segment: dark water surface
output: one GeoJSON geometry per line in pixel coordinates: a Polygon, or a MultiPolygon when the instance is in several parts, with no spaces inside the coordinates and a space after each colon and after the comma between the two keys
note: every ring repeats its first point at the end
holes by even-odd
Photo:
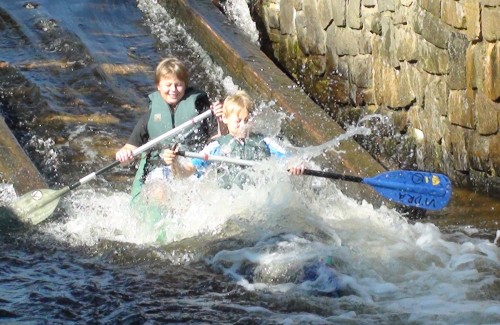
{"type": "MultiPolygon", "coordinates": [[[[451,208],[423,220],[411,222],[396,211],[355,201],[341,194],[333,183],[311,178],[291,179],[277,168],[271,172],[256,171],[257,186],[229,192],[220,190],[210,182],[173,183],[166,218],[154,224],[130,211],[128,193],[133,173],[129,168],[119,168],[66,197],[50,221],[31,229],[3,229],[0,234],[0,324],[161,324],[165,323],[250,324],[500,324],[500,261],[496,235],[498,210],[496,200],[484,201],[470,192],[456,198],[451,208]],[[484,216],[475,217],[482,209],[465,209],[467,201],[484,205],[484,216]],[[167,231],[166,239],[156,241],[160,232],[167,231]]],[[[183,58],[191,70],[192,83],[207,91],[212,100],[237,87],[168,13],[151,0],[90,0],[68,1],[44,0],[35,2],[0,0],[0,60],[9,64],[0,70],[0,107],[11,129],[54,189],[111,163],[115,151],[124,143],[146,104],[146,95],[153,90],[153,69],[162,57],[173,55],[183,58]]],[[[291,117],[263,111],[264,120],[270,116],[277,122],[265,130],[271,135],[279,134],[280,120],[291,117]]],[[[8,184],[2,184],[0,195],[4,202],[14,195],[8,184]]],[[[260,108],[272,107],[273,103],[257,102],[260,108]]]]}

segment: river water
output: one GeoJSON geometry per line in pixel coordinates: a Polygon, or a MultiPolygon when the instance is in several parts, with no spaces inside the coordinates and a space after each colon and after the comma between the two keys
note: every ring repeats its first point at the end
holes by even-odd
{"type": "MultiPolygon", "coordinates": [[[[332,182],[312,177],[291,177],[273,160],[254,171],[255,186],[228,191],[218,189],[211,176],[202,181],[176,181],[170,186],[163,219],[155,222],[128,209],[132,170],[121,167],[66,195],[49,221],[29,229],[3,229],[0,233],[0,323],[31,324],[161,324],[166,323],[267,324],[500,324],[500,268],[498,238],[490,227],[486,235],[478,236],[481,230],[461,221],[455,226],[438,227],[437,218],[413,221],[394,210],[356,201],[342,194],[332,182]]],[[[69,183],[110,163],[115,152],[126,140],[146,104],[145,95],[153,90],[153,68],[163,56],[178,55],[189,65],[193,83],[215,98],[238,88],[182,28],[177,19],[150,0],[90,0],[68,1],[42,0],[35,2],[0,0],[0,59],[11,65],[1,73],[0,85],[2,112],[19,140],[54,189],[69,183]]],[[[274,103],[257,100],[260,111],[256,122],[261,131],[271,136],[280,135],[280,122],[291,117],[271,109],[274,103]]],[[[0,185],[0,197],[3,204],[18,196],[9,184],[0,185]]],[[[316,148],[290,148],[306,155],[316,148]]],[[[462,218],[464,214],[450,208],[446,214],[462,218]]],[[[290,146],[286,139],[278,137],[283,146],[290,146]]]]}

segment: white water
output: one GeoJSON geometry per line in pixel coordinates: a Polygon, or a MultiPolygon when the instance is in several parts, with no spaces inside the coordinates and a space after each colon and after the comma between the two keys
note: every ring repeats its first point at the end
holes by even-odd
{"type": "MultiPolygon", "coordinates": [[[[461,232],[445,234],[431,223],[419,222],[413,224],[394,210],[384,207],[376,208],[365,202],[358,202],[342,194],[332,182],[319,178],[287,175],[283,162],[271,161],[255,170],[256,185],[243,189],[221,190],[210,176],[201,180],[176,181],[170,186],[165,217],[153,225],[131,212],[128,206],[129,196],[123,193],[110,193],[86,190],[79,190],[63,201],[64,210],[69,217],[63,222],[56,220],[43,225],[44,231],[72,246],[93,246],[102,240],[134,243],[154,250],[182,240],[189,240],[192,250],[206,252],[201,258],[215,271],[223,273],[247,290],[259,292],[275,299],[296,303],[304,300],[327,313],[328,317],[307,313],[283,314],[246,306],[236,306],[252,313],[263,313],[276,321],[293,323],[304,321],[319,323],[346,321],[366,323],[376,314],[376,319],[388,322],[395,315],[410,322],[430,324],[491,324],[500,322],[500,307],[496,299],[498,295],[499,251],[496,245],[486,240],[472,238],[461,232]],[[242,242],[239,246],[219,244],[217,251],[210,247],[213,243],[236,238],[242,242]],[[304,277],[307,267],[319,263],[316,279],[304,277]],[[161,243],[156,241],[156,236],[163,230],[167,231],[167,238],[161,243]]],[[[161,257],[176,263],[187,263],[200,259],[200,255],[185,253],[180,256],[165,255],[161,257]]],[[[317,147],[301,148],[301,154],[309,155],[317,153],[317,147]]]]}
{"type": "Polygon", "coordinates": [[[251,17],[249,8],[250,2],[243,0],[229,0],[223,2],[223,5],[225,13],[229,19],[231,21],[247,36],[252,43],[259,45],[259,34],[256,26],[251,17]]]}

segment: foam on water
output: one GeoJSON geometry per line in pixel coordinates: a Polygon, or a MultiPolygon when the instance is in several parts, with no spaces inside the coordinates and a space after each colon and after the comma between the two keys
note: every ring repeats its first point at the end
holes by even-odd
{"type": "MultiPolygon", "coordinates": [[[[42,229],[58,239],[74,246],[93,246],[104,240],[136,244],[154,249],[189,240],[192,249],[204,252],[203,258],[214,271],[222,273],[246,289],[279,296],[284,295],[289,299],[307,300],[307,304],[315,304],[317,299],[328,298],[325,308],[335,310],[338,304],[344,304],[328,320],[356,319],[361,315],[349,313],[350,308],[359,311],[365,309],[375,310],[378,315],[400,315],[404,320],[427,323],[437,321],[448,323],[459,320],[469,323],[500,321],[500,315],[497,300],[498,288],[499,251],[495,244],[479,238],[471,238],[469,232],[443,233],[434,224],[423,221],[413,223],[398,212],[385,206],[378,208],[364,201],[356,201],[340,192],[334,182],[321,178],[287,175],[286,168],[290,162],[318,155],[325,151],[334,150],[347,134],[321,146],[294,148],[285,140],[280,142],[296,155],[282,161],[272,159],[248,171],[256,184],[228,190],[218,188],[214,170],[201,179],[175,180],[167,186],[165,208],[162,219],[151,222],[130,209],[128,194],[103,190],[78,189],[61,201],[66,217],[46,223],[42,229]],[[156,241],[160,233],[166,234],[161,241],[156,241]]],[[[280,131],[274,127],[266,128],[265,119],[273,111],[265,108],[271,103],[259,103],[263,108],[255,118],[255,127],[265,134],[277,135],[280,131]]],[[[162,257],[176,263],[188,263],[193,256],[187,254],[176,256],[166,254],[162,257]]],[[[272,315],[278,318],[296,321],[309,316],[299,313],[295,315],[272,315]]],[[[276,120],[288,118],[285,114],[273,113],[276,120]]],[[[348,134],[365,131],[353,128],[348,134]]]]}
{"type": "MultiPolygon", "coordinates": [[[[289,176],[286,171],[286,162],[272,160],[257,167],[252,173],[255,185],[240,189],[224,190],[217,187],[213,173],[202,179],[175,181],[170,185],[164,218],[152,225],[131,211],[129,194],[105,190],[77,189],[61,201],[65,216],[42,225],[41,229],[57,239],[73,246],[95,246],[102,240],[135,244],[154,249],[192,238],[191,245],[209,253],[203,257],[214,271],[223,273],[248,290],[284,297],[307,304],[317,304],[319,300],[326,309],[336,310],[328,319],[320,316],[301,313],[283,315],[272,313],[270,317],[293,322],[312,317],[320,322],[363,319],[360,310],[376,310],[376,315],[399,315],[406,321],[429,323],[439,322],[492,323],[500,321],[500,309],[498,305],[498,271],[500,264],[498,246],[486,240],[471,237],[465,232],[443,234],[434,224],[423,221],[412,223],[398,212],[384,206],[377,208],[364,201],[359,202],[342,194],[333,182],[313,177],[289,176]],[[162,230],[168,234],[162,243],[155,240],[162,230]]],[[[189,262],[189,256],[181,256],[179,262],[189,262]]],[[[310,147],[311,152],[316,153],[317,147],[310,147]]],[[[9,193],[9,186],[4,186],[4,192],[9,193]]],[[[305,155],[310,155],[307,148],[303,148],[305,155]]]]}
{"type": "MultiPolygon", "coordinates": [[[[163,219],[154,225],[156,231],[151,231],[151,225],[132,213],[129,206],[130,196],[125,193],[85,189],[76,190],[62,200],[61,205],[66,215],[63,219],[51,220],[40,228],[58,239],[73,246],[93,246],[104,240],[136,244],[152,248],[191,238],[198,238],[197,243],[200,247],[207,245],[206,236],[215,236],[222,240],[239,237],[241,243],[238,247],[221,245],[213,254],[205,257],[213,270],[223,273],[248,290],[292,297],[328,297],[332,304],[342,302],[351,308],[374,308],[381,314],[407,315],[407,321],[424,322],[453,322],[459,320],[465,323],[493,323],[500,320],[500,309],[496,300],[497,295],[498,271],[500,264],[498,246],[485,240],[469,237],[467,233],[443,234],[433,223],[421,222],[411,223],[396,211],[385,207],[375,208],[369,203],[356,201],[342,194],[332,182],[312,177],[288,176],[282,162],[273,160],[256,168],[253,174],[258,184],[243,189],[224,190],[218,188],[211,174],[203,180],[174,181],[170,188],[167,210],[163,219]],[[168,231],[167,239],[161,243],[155,241],[160,230],[168,231]]],[[[316,315],[282,315],[271,313],[277,319],[287,318],[292,322],[311,317],[326,321],[348,319],[355,320],[360,316],[341,308],[335,316],[330,316],[328,320],[316,315]]],[[[6,184],[1,190],[8,195],[10,187],[6,184]]],[[[183,256],[182,262],[190,261],[188,257],[183,256]]]]}

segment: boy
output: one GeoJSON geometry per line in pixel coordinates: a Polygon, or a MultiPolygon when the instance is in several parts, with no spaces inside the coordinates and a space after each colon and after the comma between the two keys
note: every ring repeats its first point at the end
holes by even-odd
{"type": "MultiPolygon", "coordinates": [[[[285,154],[284,150],[270,139],[257,134],[250,133],[248,122],[251,114],[254,108],[254,104],[248,95],[243,91],[238,91],[234,95],[228,96],[224,102],[222,110],[222,121],[226,126],[229,134],[220,137],[206,146],[202,152],[211,155],[216,155],[225,156],[248,160],[260,160],[265,159],[273,155],[282,158],[285,154]]],[[[176,151],[170,150],[165,150],[162,156],[167,165],[171,165],[174,176],[186,177],[196,173],[201,175],[211,162],[199,159],[193,159],[183,163],[176,159],[176,151]]],[[[233,183],[241,187],[245,184],[249,182],[248,176],[241,171],[245,168],[237,165],[232,165],[225,168],[219,168],[217,172],[220,185],[225,188],[230,188],[233,183]]],[[[289,169],[290,173],[297,175],[303,173],[304,166],[294,167],[289,169]]]]}
{"type": "MultiPolygon", "coordinates": [[[[188,83],[189,77],[187,68],[178,58],[166,58],[158,64],[155,74],[155,82],[157,90],[149,95],[149,111],[142,116],[136,125],[126,144],[116,153],[116,160],[125,163],[133,160],[133,150],[185,122],[190,120],[197,115],[210,108],[213,109],[215,117],[220,117],[222,113],[222,103],[210,104],[206,93],[190,87],[188,83]]],[[[152,178],[167,178],[168,169],[161,167],[162,163],[159,150],[141,154],[141,160],[134,181],[131,194],[133,202],[140,192],[144,184],[152,178]]],[[[180,141],[191,150],[195,150],[201,148],[216,130],[217,126],[216,118],[213,117],[187,130],[178,137],[164,140],[161,145],[167,147],[180,141]]]]}

